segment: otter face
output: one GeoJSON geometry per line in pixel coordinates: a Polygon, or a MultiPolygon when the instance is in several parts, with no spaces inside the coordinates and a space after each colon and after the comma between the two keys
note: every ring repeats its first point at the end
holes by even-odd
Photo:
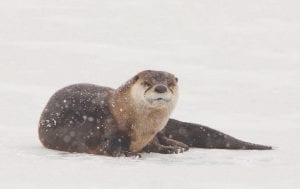
{"type": "Polygon", "coordinates": [[[177,101],[178,95],[178,88],[177,84],[178,80],[174,75],[166,72],[158,71],[152,71],[144,71],[140,73],[134,77],[135,82],[131,92],[134,97],[134,99],[144,106],[156,108],[174,108],[177,101]]]}

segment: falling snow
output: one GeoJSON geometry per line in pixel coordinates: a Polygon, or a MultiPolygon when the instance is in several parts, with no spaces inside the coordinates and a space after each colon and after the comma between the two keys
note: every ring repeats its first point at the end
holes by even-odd
{"type": "Polygon", "coordinates": [[[88,121],[93,122],[94,120],[94,118],[92,117],[88,117],[88,121]]]}
{"type": "MultiPolygon", "coordinates": [[[[247,1],[230,0],[224,1],[175,0],[107,1],[91,0],[87,1],[67,0],[62,1],[11,0],[0,2],[0,105],[0,188],[98,188],[183,188],[196,189],[201,188],[260,189],[300,189],[300,151],[299,147],[300,103],[300,55],[300,22],[299,1],[268,1],[255,0],[247,1]],[[276,149],[272,151],[242,151],[191,149],[187,152],[176,155],[142,154],[143,159],[123,158],[114,158],[84,154],[75,154],[45,149],[40,143],[38,137],[38,124],[41,112],[52,94],[59,88],[77,82],[85,82],[116,87],[139,71],[146,69],[165,70],[175,74],[179,78],[180,98],[173,116],[181,120],[201,123],[247,141],[273,145],[276,149]]],[[[78,103],[66,96],[54,105],[61,110],[78,103]]],[[[40,121],[47,128],[46,132],[51,132],[55,125],[54,119],[40,121]]],[[[71,132],[66,134],[64,140],[71,142],[79,133],[71,132]]],[[[91,115],[86,115],[85,122],[89,123],[91,115]]],[[[108,123],[96,128],[100,132],[108,123]]],[[[95,103],[105,104],[106,102],[95,99],[95,103]]],[[[83,119],[79,112],[75,112],[77,118],[83,119]]],[[[93,121],[101,122],[99,117],[93,121]]],[[[71,118],[70,125],[75,124],[71,118]]]]}

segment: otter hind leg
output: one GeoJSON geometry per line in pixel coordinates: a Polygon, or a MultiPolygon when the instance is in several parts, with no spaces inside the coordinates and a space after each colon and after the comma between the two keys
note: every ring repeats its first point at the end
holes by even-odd
{"type": "Polygon", "coordinates": [[[170,119],[167,125],[162,132],[164,132],[168,137],[179,141],[184,143],[191,147],[206,148],[232,149],[251,150],[270,150],[273,148],[270,146],[268,146],[250,143],[240,140],[218,131],[202,125],[190,123],[183,122],[172,119],[170,119]]]}

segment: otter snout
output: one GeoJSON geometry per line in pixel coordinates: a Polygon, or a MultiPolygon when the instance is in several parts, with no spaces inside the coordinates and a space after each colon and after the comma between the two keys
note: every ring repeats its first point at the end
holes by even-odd
{"type": "Polygon", "coordinates": [[[167,92],[167,87],[163,85],[157,85],[154,90],[155,92],[159,93],[163,93],[167,92]]]}

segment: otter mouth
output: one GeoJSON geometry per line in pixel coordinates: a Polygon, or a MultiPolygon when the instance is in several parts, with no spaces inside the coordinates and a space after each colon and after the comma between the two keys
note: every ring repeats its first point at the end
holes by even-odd
{"type": "Polygon", "coordinates": [[[161,98],[157,98],[153,100],[156,101],[163,101],[168,102],[172,100],[169,99],[161,98]]]}
{"type": "Polygon", "coordinates": [[[148,99],[148,100],[151,104],[154,103],[161,103],[159,104],[163,103],[167,103],[171,101],[171,99],[170,99],[159,97],[160,98],[156,98],[148,99]]]}

